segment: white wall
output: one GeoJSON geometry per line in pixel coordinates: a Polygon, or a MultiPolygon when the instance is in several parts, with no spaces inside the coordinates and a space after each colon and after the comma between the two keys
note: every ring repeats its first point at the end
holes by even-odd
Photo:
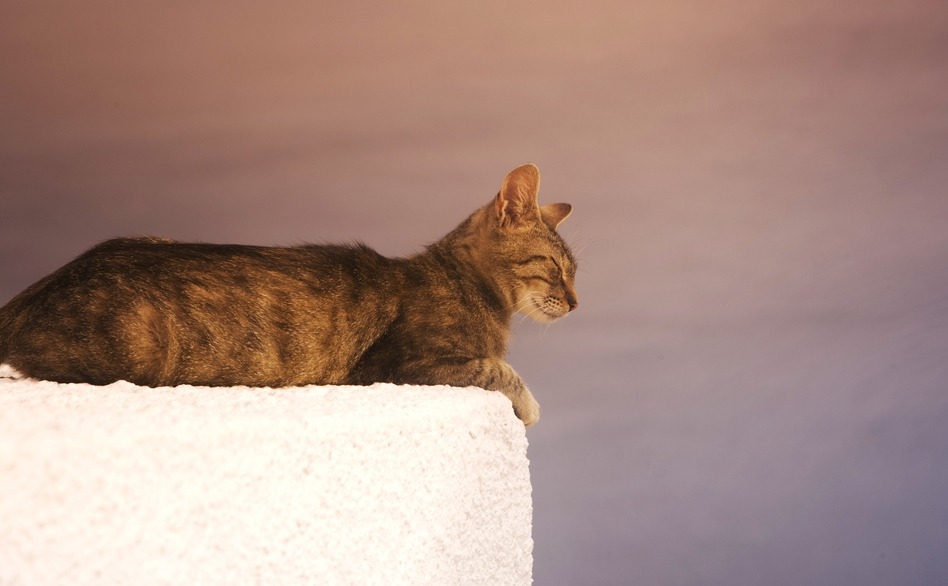
{"type": "Polygon", "coordinates": [[[312,387],[291,389],[199,388],[148,389],[125,383],[99,387],[0,378],[0,584],[395,584],[530,584],[532,575],[531,492],[524,429],[502,395],[481,390],[440,387],[312,387]]]}

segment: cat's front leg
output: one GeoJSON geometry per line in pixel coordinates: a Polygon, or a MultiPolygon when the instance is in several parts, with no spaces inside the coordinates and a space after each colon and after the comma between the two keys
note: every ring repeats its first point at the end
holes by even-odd
{"type": "Polygon", "coordinates": [[[507,362],[496,359],[476,359],[460,364],[440,366],[438,374],[440,383],[460,386],[476,386],[489,390],[501,392],[511,400],[515,414],[528,427],[537,422],[540,415],[540,406],[521,378],[507,362]]]}
{"type": "Polygon", "coordinates": [[[540,414],[540,408],[539,404],[521,379],[522,391],[511,397],[511,394],[505,393],[511,400],[513,404],[514,411],[518,418],[528,427],[534,424],[539,420],[540,414]]]}

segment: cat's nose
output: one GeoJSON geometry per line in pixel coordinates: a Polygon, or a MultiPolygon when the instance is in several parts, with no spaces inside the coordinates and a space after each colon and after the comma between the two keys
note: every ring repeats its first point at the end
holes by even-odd
{"type": "Polygon", "coordinates": [[[569,311],[572,311],[576,309],[578,305],[578,299],[573,295],[571,295],[567,297],[567,302],[569,307],[569,311]]]}

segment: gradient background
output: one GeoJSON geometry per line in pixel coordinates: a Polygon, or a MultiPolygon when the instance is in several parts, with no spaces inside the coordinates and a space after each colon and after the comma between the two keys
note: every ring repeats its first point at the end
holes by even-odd
{"type": "Polygon", "coordinates": [[[535,578],[539,585],[622,584],[703,585],[948,584],[948,80],[948,5],[943,0],[415,2],[67,1],[4,0],[0,16],[0,303],[98,241],[117,235],[153,234],[188,240],[274,244],[362,239],[387,255],[405,255],[440,237],[495,194],[503,175],[521,162],[535,161],[543,171],[541,202],[568,201],[576,210],[561,230],[580,258],[580,310],[552,328],[517,322],[511,358],[544,407],[542,421],[528,432],[535,504],[535,578]]]}

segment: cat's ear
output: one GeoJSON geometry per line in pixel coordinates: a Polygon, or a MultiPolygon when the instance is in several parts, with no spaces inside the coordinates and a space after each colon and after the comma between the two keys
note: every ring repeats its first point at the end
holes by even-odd
{"type": "Polygon", "coordinates": [[[540,175],[537,167],[532,164],[524,164],[508,173],[495,200],[495,211],[500,227],[523,227],[537,220],[539,216],[539,209],[537,201],[540,175]]]}
{"type": "Polygon", "coordinates": [[[560,203],[544,205],[540,207],[541,218],[545,225],[554,231],[571,214],[572,208],[571,204],[560,203]]]}

